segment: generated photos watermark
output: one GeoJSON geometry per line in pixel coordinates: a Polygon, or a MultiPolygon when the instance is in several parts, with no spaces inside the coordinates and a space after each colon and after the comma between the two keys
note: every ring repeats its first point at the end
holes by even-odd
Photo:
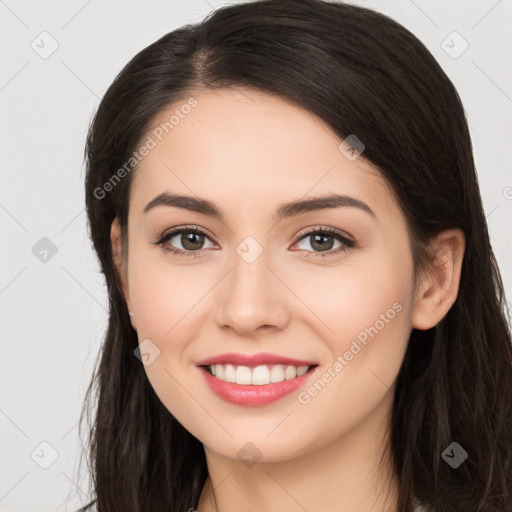
{"type": "Polygon", "coordinates": [[[168,134],[191,112],[193,107],[196,107],[198,103],[196,99],[192,97],[178,108],[177,108],[167,121],[161,123],[149,134],[145,140],[126,162],[100,187],[97,187],[93,192],[94,197],[99,200],[103,199],[110,192],[148,155],[151,150],[155,148],[162,139],[168,134]]]}
{"type": "Polygon", "coordinates": [[[313,398],[317,396],[326,386],[330,382],[344,369],[355,356],[361,352],[363,348],[367,346],[369,338],[373,339],[403,308],[401,302],[396,302],[384,313],[379,315],[379,319],[375,321],[373,325],[362,330],[352,342],[349,348],[342,355],[338,355],[334,363],[328,367],[308,389],[299,393],[297,398],[300,404],[305,405],[309,404],[313,398]]]}

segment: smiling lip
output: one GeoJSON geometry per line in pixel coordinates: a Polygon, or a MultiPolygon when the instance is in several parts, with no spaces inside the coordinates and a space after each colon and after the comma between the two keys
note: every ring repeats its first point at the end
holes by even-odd
{"type": "Polygon", "coordinates": [[[318,367],[316,362],[290,358],[268,353],[261,353],[253,355],[233,354],[225,354],[213,357],[200,361],[197,365],[211,390],[224,400],[234,404],[252,407],[263,406],[274,402],[292,393],[305,384],[318,367]],[[228,382],[217,378],[208,371],[207,367],[216,364],[229,364],[240,366],[256,367],[262,365],[275,365],[279,364],[297,366],[309,366],[308,371],[304,374],[289,380],[261,385],[245,385],[228,382]]]}
{"type": "Polygon", "coordinates": [[[249,355],[233,353],[228,353],[214,356],[196,363],[199,366],[206,366],[218,364],[230,364],[238,366],[242,366],[255,367],[261,365],[273,365],[280,364],[296,366],[310,366],[318,364],[314,361],[300,360],[274,354],[263,352],[258,354],[249,355]]]}

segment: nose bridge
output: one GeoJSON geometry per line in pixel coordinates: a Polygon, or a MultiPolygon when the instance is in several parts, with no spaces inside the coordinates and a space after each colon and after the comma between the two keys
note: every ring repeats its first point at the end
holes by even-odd
{"type": "Polygon", "coordinates": [[[231,269],[224,283],[222,292],[217,303],[217,321],[220,326],[230,325],[234,330],[241,332],[253,331],[264,325],[281,328],[286,324],[288,317],[286,299],[282,284],[268,267],[272,267],[272,253],[252,237],[246,237],[236,248],[229,262],[231,269]]]}

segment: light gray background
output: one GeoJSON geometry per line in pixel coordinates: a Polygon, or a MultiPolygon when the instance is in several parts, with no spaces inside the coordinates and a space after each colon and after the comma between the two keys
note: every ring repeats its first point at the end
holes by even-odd
{"type": "MultiPolygon", "coordinates": [[[[0,365],[0,512],[72,511],[88,501],[89,483],[87,475],[80,481],[77,476],[80,447],[77,424],[83,398],[106,325],[106,296],[101,273],[87,237],[83,187],[83,152],[86,129],[102,95],[117,73],[137,52],[162,35],[186,23],[198,21],[222,3],[213,0],[169,1],[74,0],[60,1],[0,0],[0,107],[1,111],[0,266],[1,357],[0,365]],[[45,236],[58,248],[43,263],[31,250],[45,236]],[[53,38],[59,47],[46,59],[39,53],[50,50],[53,38]],[[51,462],[53,454],[58,457],[46,470],[40,466],[51,462]]],[[[352,1],[386,13],[407,27],[425,43],[457,87],[465,106],[471,130],[481,189],[494,247],[509,295],[512,288],[511,240],[512,184],[510,138],[512,131],[512,67],[510,63],[512,0],[451,1],[438,0],[352,1]],[[465,43],[452,32],[457,31],[470,46],[458,58],[454,58],[465,43]]]]}

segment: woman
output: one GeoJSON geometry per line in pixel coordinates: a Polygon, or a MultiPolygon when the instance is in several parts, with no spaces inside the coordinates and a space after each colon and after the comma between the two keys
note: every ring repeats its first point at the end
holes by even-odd
{"type": "Polygon", "coordinates": [[[90,232],[109,289],[110,317],[99,365],[86,395],[87,406],[97,385],[97,409],[90,435],[90,464],[98,511],[336,510],[365,511],[512,511],[512,351],[501,278],[491,247],[476,176],[470,138],[461,100],[449,79],[419,40],[387,16],[355,6],[316,0],[267,0],[222,7],[198,25],[189,25],[169,33],[136,55],[115,79],[98,108],[87,139],[86,203],[90,232]]]}

